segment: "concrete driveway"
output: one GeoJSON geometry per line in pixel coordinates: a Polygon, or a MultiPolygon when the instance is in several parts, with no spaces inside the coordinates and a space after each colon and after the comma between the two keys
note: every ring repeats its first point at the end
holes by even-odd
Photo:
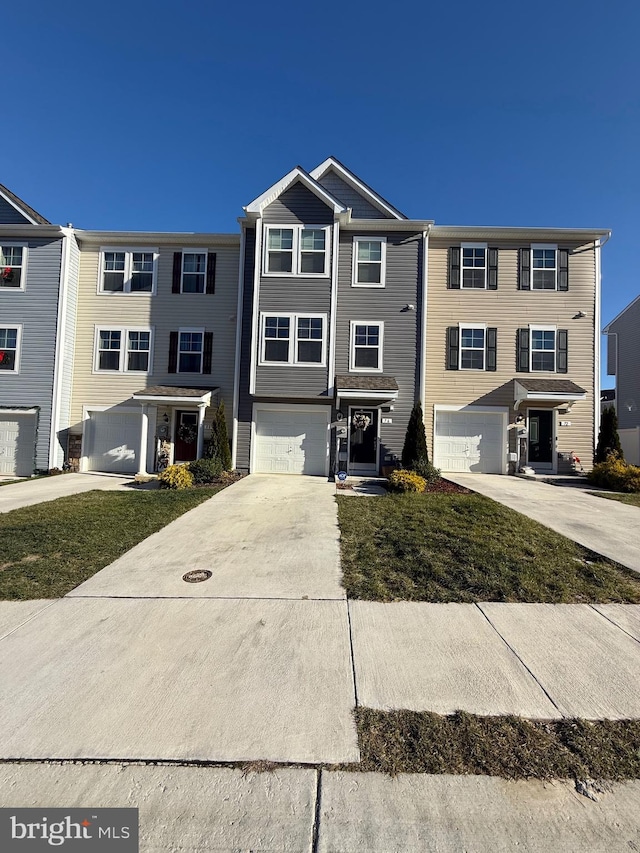
{"type": "Polygon", "coordinates": [[[447,479],[488,497],[539,522],[587,548],[640,573],[640,509],[611,500],[600,498],[577,488],[558,486],[511,476],[480,474],[446,474],[447,479]]]}
{"type": "Polygon", "coordinates": [[[15,509],[57,499],[65,496],[96,489],[121,489],[133,483],[133,477],[126,477],[104,474],[66,474],[30,480],[26,480],[0,487],[0,513],[8,512],[15,509]]]}

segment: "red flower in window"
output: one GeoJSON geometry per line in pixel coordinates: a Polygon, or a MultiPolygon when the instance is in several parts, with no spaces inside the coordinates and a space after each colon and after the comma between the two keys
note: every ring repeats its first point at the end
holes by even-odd
{"type": "Polygon", "coordinates": [[[2,272],[2,279],[5,281],[12,281],[13,277],[13,269],[10,267],[5,267],[2,272]]]}
{"type": "Polygon", "coordinates": [[[4,351],[0,351],[0,362],[1,364],[4,360],[5,358],[5,353],[4,351]]]}

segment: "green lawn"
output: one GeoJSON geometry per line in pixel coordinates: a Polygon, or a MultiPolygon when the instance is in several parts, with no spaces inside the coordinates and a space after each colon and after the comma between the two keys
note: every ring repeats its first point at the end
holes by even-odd
{"type": "Polygon", "coordinates": [[[359,707],[355,712],[361,756],[361,764],[350,765],[348,769],[391,773],[470,774],[499,776],[512,779],[529,778],[560,778],[618,780],[640,778],[640,720],[602,720],[593,722],[577,719],[543,722],[510,716],[486,717],[461,712],[448,716],[425,712],[375,710],[359,707]]]}
{"type": "Polygon", "coordinates": [[[184,513],[220,491],[221,486],[183,491],[160,490],[146,491],[91,491],[11,511],[0,515],[0,599],[18,600],[60,597],[113,561],[136,544],[184,513]]]}
{"type": "Polygon", "coordinates": [[[616,493],[590,492],[595,496],[621,502],[633,506],[640,507],[640,494],[626,494],[616,493]]]}
{"type": "Polygon", "coordinates": [[[621,602],[640,603],[640,576],[592,553],[549,529],[481,495],[404,494],[373,498],[337,497],[338,504],[344,584],[349,597],[382,601],[474,602],[479,601],[529,602],[621,602]]]}

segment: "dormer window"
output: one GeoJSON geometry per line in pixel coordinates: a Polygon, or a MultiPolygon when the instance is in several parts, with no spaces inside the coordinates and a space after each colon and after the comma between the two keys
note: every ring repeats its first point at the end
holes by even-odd
{"type": "Polygon", "coordinates": [[[264,259],[264,274],[275,276],[323,276],[327,275],[327,228],[308,227],[300,225],[285,228],[267,226],[266,233],[264,259]]]}

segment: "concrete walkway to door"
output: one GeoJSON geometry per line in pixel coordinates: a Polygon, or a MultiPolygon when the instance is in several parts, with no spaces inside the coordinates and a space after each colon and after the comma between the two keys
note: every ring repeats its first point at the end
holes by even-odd
{"type": "Polygon", "coordinates": [[[542,482],[529,480],[519,477],[484,474],[454,474],[446,473],[445,478],[490,498],[535,520],[587,548],[635,571],[640,572],[640,509],[614,501],[601,498],[571,486],[557,486],[542,482]]]}

